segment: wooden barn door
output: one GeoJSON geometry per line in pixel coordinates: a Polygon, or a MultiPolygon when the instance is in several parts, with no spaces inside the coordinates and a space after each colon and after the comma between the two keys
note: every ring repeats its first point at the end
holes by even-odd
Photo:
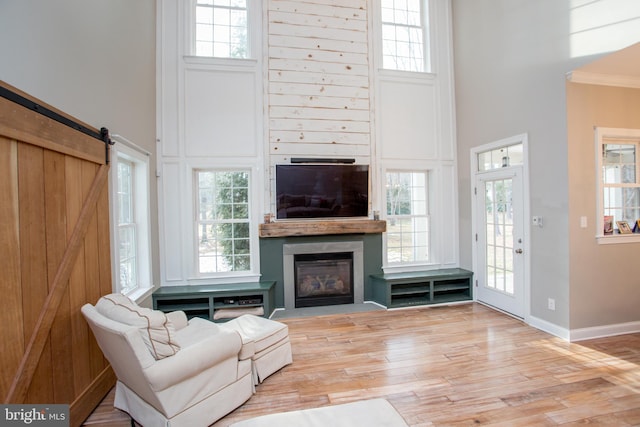
{"type": "MultiPolygon", "coordinates": [[[[67,120],[78,121],[0,82],[0,173],[0,293],[2,300],[0,323],[2,329],[0,396],[5,403],[39,404],[43,403],[70,404],[70,425],[80,425],[113,385],[115,378],[80,312],[80,307],[87,302],[95,303],[100,296],[111,292],[111,281],[109,228],[107,143],[61,123],[67,120]],[[39,106],[54,113],[55,120],[16,102],[14,94],[21,99],[36,101],[39,106]]],[[[81,124],[99,135],[100,131],[81,124]]]]}

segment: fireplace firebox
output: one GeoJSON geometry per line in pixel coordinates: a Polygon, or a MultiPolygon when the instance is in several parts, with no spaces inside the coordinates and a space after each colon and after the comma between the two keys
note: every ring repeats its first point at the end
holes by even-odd
{"type": "Polygon", "coordinates": [[[294,255],[295,308],[330,305],[349,304],[354,302],[353,252],[335,252],[331,253],[320,253],[298,254],[294,255]]]}
{"type": "MultiPolygon", "coordinates": [[[[299,260],[308,261],[318,254],[325,260],[333,254],[339,254],[348,253],[351,258],[351,272],[349,276],[351,290],[354,304],[362,304],[364,300],[364,247],[362,241],[352,241],[330,240],[324,241],[287,243],[282,245],[283,263],[284,308],[288,310],[297,308],[296,301],[296,277],[295,257],[302,255],[312,255],[312,258],[298,258],[299,260]]],[[[321,295],[315,295],[312,303],[316,305],[333,305],[339,303],[326,298],[320,299],[321,295]]],[[[330,262],[336,262],[336,258],[328,258],[330,262]]],[[[338,259],[344,256],[338,255],[338,259]]]]}

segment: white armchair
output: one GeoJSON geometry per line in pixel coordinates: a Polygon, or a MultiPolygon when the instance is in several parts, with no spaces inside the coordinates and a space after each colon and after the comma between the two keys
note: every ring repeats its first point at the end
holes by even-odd
{"type": "Polygon", "coordinates": [[[206,426],[210,425],[248,400],[254,392],[251,370],[252,348],[244,348],[239,334],[203,319],[195,318],[188,321],[183,312],[164,313],[140,307],[120,294],[111,294],[101,298],[96,305],[86,304],[81,309],[102,351],[114,370],[117,378],[114,406],[130,414],[134,420],[145,427],[160,426],[206,426]]]}

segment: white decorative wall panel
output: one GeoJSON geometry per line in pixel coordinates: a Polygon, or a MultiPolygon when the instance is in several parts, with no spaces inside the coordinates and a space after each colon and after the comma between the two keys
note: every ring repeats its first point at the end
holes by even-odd
{"type": "Polygon", "coordinates": [[[380,84],[379,100],[380,110],[378,117],[380,133],[381,158],[386,159],[406,159],[419,160],[437,159],[438,155],[437,119],[438,113],[436,108],[435,89],[432,85],[418,84],[401,81],[390,81],[382,80],[380,84]]]}
{"type": "Polygon", "coordinates": [[[457,265],[458,261],[458,216],[452,213],[458,212],[457,199],[457,182],[455,166],[446,164],[441,167],[441,175],[440,179],[441,185],[439,195],[441,198],[441,205],[439,208],[439,213],[441,217],[441,255],[441,264],[445,265],[457,265]]]}
{"type": "Polygon", "coordinates": [[[185,184],[181,178],[180,167],[179,163],[163,163],[161,177],[161,198],[160,202],[161,212],[161,223],[163,226],[163,260],[161,267],[165,282],[180,281],[183,279],[182,268],[182,255],[183,251],[182,242],[182,234],[180,224],[183,223],[180,209],[181,203],[175,202],[181,200],[180,196],[183,191],[182,189],[185,184]]]}
{"type": "Polygon", "coordinates": [[[162,51],[171,54],[160,54],[158,58],[158,71],[157,80],[161,82],[162,90],[158,92],[159,102],[158,106],[160,110],[158,126],[160,141],[161,156],[178,156],[180,152],[179,126],[177,118],[180,101],[178,90],[179,75],[178,62],[175,57],[179,51],[178,46],[178,32],[179,24],[176,19],[179,15],[179,2],[171,1],[158,1],[157,4],[159,9],[160,23],[162,30],[162,51]]]}
{"type": "MultiPolygon", "coordinates": [[[[438,102],[440,113],[436,119],[438,124],[439,134],[439,159],[446,160],[455,161],[456,157],[456,146],[454,128],[455,130],[455,115],[453,103],[453,96],[445,95],[447,96],[438,95],[438,102]]],[[[442,84],[439,89],[440,92],[443,92],[442,84]]]]}
{"type": "Polygon", "coordinates": [[[257,130],[256,102],[259,98],[256,93],[255,74],[250,72],[186,69],[185,74],[185,147],[187,156],[214,156],[218,157],[245,156],[257,156],[257,130]]]}

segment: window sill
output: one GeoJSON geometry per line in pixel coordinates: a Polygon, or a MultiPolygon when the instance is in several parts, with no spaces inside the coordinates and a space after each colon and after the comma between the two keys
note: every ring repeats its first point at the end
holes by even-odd
{"type": "Polygon", "coordinates": [[[204,274],[189,277],[186,285],[219,284],[241,283],[248,282],[255,282],[260,280],[261,274],[252,273],[247,271],[241,271],[239,272],[228,272],[204,274]]]}
{"type": "Polygon", "coordinates": [[[145,287],[143,288],[138,288],[131,292],[125,295],[128,297],[128,298],[137,303],[144,301],[147,298],[151,295],[155,288],[151,287],[145,287]]]}
{"type": "Polygon", "coordinates": [[[426,271],[444,268],[446,267],[436,263],[435,264],[427,263],[408,263],[400,265],[401,264],[387,265],[382,267],[384,274],[388,274],[403,273],[419,271],[426,271]]]}
{"type": "Polygon", "coordinates": [[[407,81],[430,82],[436,80],[437,76],[435,73],[427,72],[417,72],[397,70],[383,69],[378,69],[378,74],[381,78],[385,79],[401,81],[407,81]]]}
{"type": "Polygon", "coordinates": [[[601,245],[612,244],[640,243],[640,233],[634,233],[630,234],[622,234],[606,235],[602,235],[596,236],[597,243],[601,245]]]}
{"type": "Polygon", "coordinates": [[[255,68],[258,62],[256,59],[234,58],[206,57],[200,56],[185,56],[183,57],[185,64],[209,66],[219,68],[231,68],[248,69],[255,68]]]}

